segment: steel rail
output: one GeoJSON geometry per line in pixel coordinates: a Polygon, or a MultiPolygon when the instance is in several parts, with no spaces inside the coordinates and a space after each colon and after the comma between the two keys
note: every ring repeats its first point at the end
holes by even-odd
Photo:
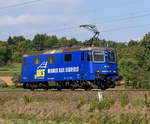
{"type": "Polygon", "coordinates": [[[41,90],[33,90],[35,91],[27,90],[8,90],[0,91],[0,93],[5,92],[32,92],[30,93],[38,92],[69,92],[67,91],[76,92],[99,92],[97,91],[102,92],[142,92],[147,91],[145,92],[150,92],[150,90],[144,89],[146,90],[136,89],[138,90],[134,89],[120,90],[105,90],[95,89],[86,91],[83,89],[78,89],[73,91],[71,90],[65,89],[61,91],[55,90],[47,90],[49,91],[41,90]]]}

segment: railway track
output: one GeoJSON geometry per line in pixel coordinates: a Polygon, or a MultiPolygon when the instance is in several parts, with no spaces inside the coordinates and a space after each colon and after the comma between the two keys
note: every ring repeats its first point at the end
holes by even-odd
{"type": "Polygon", "coordinates": [[[47,99],[51,101],[68,101],[68,102],[72,101],[76,101],[82,99],[86,99],[91,101],[99,99],[98,92],[101,92],[103,97],[108,97],[108,98],[112,97],[114,98],[118,98],[118,96],[126,94],[130,100],[134,99],[135,97],[138,98],[143,98],[146,93],[149,97],[150,95],[150,90],[107,90],[103,91],[95,89],[91,91],[77,90],[73,91],[69,90],[64,90],[60,91],[54,90],[45,91],[41,90],[29,91],[31,90],[18,90],[20,91],[14,90],[4,91],[0,91],[0,99],[5,99],[9,101],[9,100],[20,99],[24,99],[24,96],[30,97],[38,101],[38,100],[47,99]]]}
{"type": "Polygon", "coordinates": [[[33,92],[31,93],[38,92],[61,92],[59,93],[64,92],[69,92],[67,91],[72,92],[150,92],[150,90],[144,90],[134,89],[120,90],[115,90],[117,89],[113,90],[105,90],[95,89],[87,91],[83,90],[85,89],[81,89],[73,90],[74,91],[66,89],[65,89],[61,91],[55,90],[56,89],[52,90],[47,90],[49,91],[42,90],[38,90],[38,89],[33,91],[29,90],[17,90],[13,89],[15,90],[11,89],[13,90],[3,90],[1,91],[0,89],[0,92],[33,92]]]}

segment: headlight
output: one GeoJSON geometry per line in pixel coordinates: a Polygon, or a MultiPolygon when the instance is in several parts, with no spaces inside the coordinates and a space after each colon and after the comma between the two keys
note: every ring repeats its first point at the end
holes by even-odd
{"type": "Polygon", "coordinates": [[[101,71],[97,70],[96,69],[96,73],[99,73],[101,71]]]}
{"type": "Polygon", "coordinates": [[[116,69],[115,71],[114,69],[113,73],[117,73],[116,69]]]}

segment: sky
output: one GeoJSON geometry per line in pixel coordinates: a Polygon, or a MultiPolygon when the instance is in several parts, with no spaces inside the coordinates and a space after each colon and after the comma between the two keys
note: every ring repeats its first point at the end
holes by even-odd
{"type": "Polygon", "coordinates": [[[79,27],[79,25],[84,24],[95,24],[100,32],[100,39],[112,40],[119,42],[126,42],[130,40],[140,40],[144,35],[150,31],[150,7],[149,9],[150,1],[148,0],[89,0],[0,0],[0,40],[7,40],[9,36],[16,36],[23,35],[26,39],[31,39],[37,34],[41,34],[45,33],[49,35],[55,35],[59,37],[59,38],[65,36],[69,39],[71,38],[75,38],[81,41],[87,40],[92,37],[93,33],[88,30],[79,27]]]}

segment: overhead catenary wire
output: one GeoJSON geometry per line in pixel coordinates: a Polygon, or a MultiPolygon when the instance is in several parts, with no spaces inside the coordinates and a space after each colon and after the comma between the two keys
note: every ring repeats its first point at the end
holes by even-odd
{"type": "MultiPolygon", "coordinates": [[[[131,16],[127,17],[123,17],[109,21],[108,21],[101,23],[93,23],[96,24],[102,24],[115,22],[128,20],[142,17],[149,16],[150,14],[150,12],[147,10],[142,12],[146,12],[146,13],[139,15],[131,16]]],[[[30,0],[32,1],[28,1],[20,3],[10,5],[4,6],[0,6],[0,10],[3,9],[11,8],[20,6],[33,3],[43,1],[41,0],[30,0]]]]}
{"type": "MultiPolygon", "coordinates": [[[[142,14],[141,15],[136,15],[136,16],[122,17],[123,18],[115,19],[111,21],[107,21],[102,23],[93,23],[97,25],[107,24],[106,23],[119,22],[119,21],[126,21],[126,20],[130,20],[131,19],[141,18],[141,17],[150,16],[150,13],[142,14]]],[[[66,28],[62,28],[60,30],[67,29],[68,30],[68,29],[70,30],[70,29],[76,28],[77,26],[79,26],[80,24],[75,26],[67,27],[66,28]]],[[[57,29],[54,30],[57,31],[57,29]]],[[[106,32],[105,30],[104,32],[106,32]]],[[[147,25],[147,24],[146,24],[147,25]]],[[[134,27],[135,27],[135,26],[134,27]]],[[[58,30],[59,30],[59,29],[58,30]]]]}
{"type": "Polygon", "coordinates": [[[133,19],[139,18],[143,17],[150,16],[150,13],[147,13],[143,14],[134,16],[124,17],[116,19],[109,21],[108,21],[101,23],[94,23],[97,24],[103,24],[115,22],[123,21],[127,21],[133,19]]]}
{"type": "Polygon", "coordinates": [[[28,1],[20,3],[18,3],[10,5],[4,6],[0,6],[0,10],[5,9],[12,8],[25,5],[38,2],[43,0],[31,0],[33,1],[28,1]]]}
{"type": "MultiPolygon", "coordinates": [[[[139,18],[147,16],[150,16],[150,13],[145,13],[143,14],[134,16],[124,17],[123,17],[109,21],[108,21],[101,23],[93,23],[95,24],[102,25],[102,24],[115,22],[128,20],[132,19],[139,18]]],[[[0,6],[0,9],[4,9],[9,8],[16,7],[24,5],[33,3],[38,2],[43,0],[31,0],[33,1],[28,1],[20,3],[10,5],[6,6],[0,6]]],[[[63,29],[58,29],[59,30],[61,30],[68,29],[66,30],[71,29],[76,27],[74,26],[70,26],[72,27],[61,28],[63,29]]],[[[149,12],[147,11],[149,10],[145,11],[143,12],[149,12]]],[[[57,31],[57,28],[56,30],[54,31],[57,31]]],[[[76,26],[77,28],[77,25],[76,26]]]]}
{"type": "MultiPolygon", "coordinates": [[[[127,29],[141,28],[142,27],[150,26],[150,24],[136,25],[136,26],[127,26],[127,27],[113,28],[113,29],[109,29],[109,30],[101,30],[101,33],[105,33],[105,32],[114,32],[114,31],[126,30],[127,29]]],[[[67,31],[69,29],[69,30],[71,29],[74,28],[73,26],[72,28],[67,28],[66,29],[65,28],[64,29],[62,28],[62,31],[59,30],[57,31],[57,30],[54,30],[55,32],[52,31],[51,29],[51,32],[55,33],[56,34],[62,33],[63,30],[63,34],[65,32],[65,30],[67,31]]],[[[27,36],[27,37],[35,36],[36,34],[38,34],[38,33],[32,33],[32,34],[28,34],[23,36],[27,36]]],[[[77,34],[76,36],[78,36],[81,35],[81,32],[78,32],[73,34],[77,34]]],[[[44,33],[41,33],[41,34],[44,34],[44,33]]],[[[10,35],[8,35],[9,37],[10,35]]],[[[6,34],[5,34],[6,37],[6,34]]],[[[40,34],[40,33],[39,33],[40,34]]],[[[3,34],[2,35],[3,35],[3,34]]],[[[54,35],[54,34],[53,34],[54,35]]]]}
{"type": "MultiPolygon", "coordinates": [[[[117,28],[107,30],[103,30],[100,32],[104,33],[102,32],[108,32],[117,31],[125,29],[136,28],[142,27],[149,26],[150,24],[143,24],[143,25],[129,26],[125,27],[117,28]]],[[[110,23],[120,21],[128,20],[142,17],[150,15],[150,13],[146,13],[148,14],[144,14],[131,17],[126,17],[118,19],[112,21],[104,22],[106,23],[110,23]]],[[[71,27],[67,26],[69,27],[60,28],[52,30],[49,31],[56,33],[57,33],[61,32],[60,33],[63,31],[67,30],[71,30],[79,27],[79,25],[75,25],[73,26],[69,26],[71,27]]],[[[105,23],[95,23],[99,25],[103,24],[105,23]]]]}
{"type": "Polygon", "coordinates": [[[138,25],[134,26],[130,26],[117,28],[106,30],[100,31],[103,32],[107,32],[118,31],[126,29],[138,28],[148,26],[150,26],[150,22],[149,24],[138,25]]]}
{"type": "MultiPolygon", "coordinates": [[[[139,18],[147,16],[150,16],[150,14],[147,10],[146,12],[148,12],[143,14],[133,16],[125,17],[120,18],[109,21],[107,21],[103,23],[94,23],[100,25],[107,23],[111,23],[115,22],[128,20],[133,19],[139,18]]],[[[122,30],[127,29],[133,28],[144,27],[150,25],[150,24],[146,24],[142,25],[132,26],[124,27],[116,28],[107,30],[103,30],[101,31],[102,33],[105,32],[109,32],[122,30]]],[[[24,2],[11,5],[5,6],[0,6],[0,9],[4,9],[9,8],[16,7],[24,5],[33,3],[38,2],[43,0],[31,0],[33,1],[28,1],[24,2]]],[[[57,33],[61,32],[60,33],[65,31],[67,30],[71,30],[75,28],[79,28],[77,27],[78,25],[74,26],[66,27],[59,29],[61,28],[57,29],[51,30],[51,32],[57,33]]],[[[31,35],[34,36],[34,34],[29,34],[31,37],[31,35]]]]}

